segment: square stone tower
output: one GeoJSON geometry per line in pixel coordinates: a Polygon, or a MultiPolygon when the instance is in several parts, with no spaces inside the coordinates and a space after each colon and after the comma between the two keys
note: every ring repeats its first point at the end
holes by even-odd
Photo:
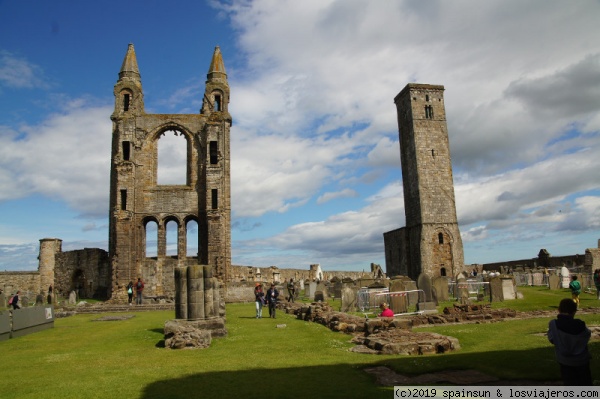
{"type": "Polygon", "coordinates": [[[386,251],[386,269],[388,276],[403,275],[416,279],[421,272],[431,277],[455,275],[463,270],[464,260],[463,248],[457,221],[452,170],[443,93],[445,87],[438,85],[408,84],[394,99],[397,109],[406,223],[406,227],[384,233],[384,239],[386,251]]]}
{"type": "Polygon", "coordinates": [[[145,281],[144,296],[174,297],[174,267],[200,264],[211,266],[215,277],[222,283],[227,281],[231,269],[230,200],[230,129],[232,120],[228,110],[230,92],[220,48],[216,47],[208,70],[201,111],[197,114],[145,114],[141,78],[133,45],[130,43],[114,89],[115,107],[111,119],[113,123],[110,186],[109,247],[112,275],[112,298],[119,300],[127,297],[125,286],[140,277],[145,281]],[[185,150],[185,181],[180,184],[159,184],[157,172],[161,163],[169,164],[170,159],[158,159],[159,142],[166,133],[173,134],[184,142],[185,150]],[[188,224],[196,222],[198,229],[197,256],[187,256],[188,224]],[[177,225],[176,255],[167,255],[167,224],[173,222],[177,225]],[[156,256],[148,256],[146,233],[149,224],[153,224],[157,232],[156,256]]]}

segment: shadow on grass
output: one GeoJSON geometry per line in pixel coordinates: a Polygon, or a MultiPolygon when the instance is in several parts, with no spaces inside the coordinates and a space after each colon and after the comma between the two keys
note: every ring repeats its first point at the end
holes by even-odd
{"type": "MultiPolygon", "coordinates": [[[[212,398],[259,398],[263,399],[272,398],[331,398],[342,397],[349,398],[360,397],[372,399],[377,398],[389,398],[393,396],[391,387],[384,387],[376,385],[374,378],[363,371],[364,366],[344,364],[319,366],[272,369],[268,368],[200,373],[182,377],[154,382],[144,388],[140,397],[144,399],[166,399],[203,397],[212,398]]],[[[255,359],[248,359],[248,367],[269,366],[260,364],[260,355],[255,359]]]]}
{"type": "MultiPolygon", "coordinates": [[[[415,377],[425,374],[454,370],[476,370],[488,375],[499,378],[499,380],[486,382],[468,380],[449,382],[441,375],[425,382],[409,382],[403,385],[512,385],[516,386],[561,385],[559,367],[555,360],[553,348],[551,346],[526,350],[502,350],[480,353],[457,353],[429,356],[399,356],[395,358],[377,361],[377,355],[365,355],[365,364],[338,364],[334,365],[284,368],[273,369],[262,363],[259,353],[255,359],[247,360],[247,369],[239,370],[199,373],[172,379],[157,381],[143,388],[141,399],[166,398],[184,398],[204,396],[214,398],[228,397],[259,398],[306,398],[315,397],[338,398],[364,397],[373,398],[389,398],[393,396],[392,385],[386,387],[378,384],[374,377],[363,370],[368,367],[385,366],[404,376],[415,377]],[[418,369],[420,374],[412,374],[418,369]]],[[[590,350],[593,354],[592,365],[600,362],[600,341],[590,342],[590,350]]],[[[600,368],[591,367],[594,380],[600,380],[600,368]]],[[[294,356],[283,352],[280,356],[294,356]]],[[[465,371],[464,379],[469,376],[465,371]]]]}

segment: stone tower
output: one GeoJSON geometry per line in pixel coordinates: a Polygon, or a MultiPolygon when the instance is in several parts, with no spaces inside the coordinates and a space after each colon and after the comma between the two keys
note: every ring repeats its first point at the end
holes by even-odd
{"type": "Polygon", "coordinates": [[[111,119],[113,123],[111,163],[109,233],[109,252],[112,274],[112,299],[122,299],[127,296],[125,286],[140,277],[145,281],[144,296],[174,297],[174,268],[198,264],[211,266],[214,276],[222,283],[227,281],[231,266],[230,203],[230,130],[232,119],[228,111],[230,92],[223,60],[219,47],[215,48],[207,76],[201,109],[198,114],[145,114],[141,78],[133,45],[129,44],[114,90],[115,106],[111,119]],[[185,181],[180,184],[159,184],[157,172],[163,162],[168,165],[169,161],[158,157],[159,142],[166,133],[184,141],[185,155],[185,181]],[[188,225],[192,222],[198,223],[197,254],[187,255],[188,241],[188,225]],[[177,226],[176,254],[167,254],[167,223],[175,222],[177,226]],[[147,231],[149,224],[153,224],[158,234],[148,240],[156,243],[156,254],[148,255],[147,231]]]}
{"type": "Polygon", "coordinates": [[[406,227],[385,233],[386,263],[388,276],[403,275],[416,279],[421,272],[431,277],[448,275],[452,277],[463,270],[464,258],[462,242],[457,221],[452,170],[443,93],[445,87],[437,85],[408,84],[394,99],[397,109],[406,223],[406,227]]]}
{"type": "Polygon", "coordinates": [[[55,264],[56,254],[62,252],[62,240],[54,238],[45,238],[40,240],[40,248],[38,260],[38,270],[40,274],[40,284],[42,292],[46,292],[50,286],[54,286],[55,282],[55,264]]]}

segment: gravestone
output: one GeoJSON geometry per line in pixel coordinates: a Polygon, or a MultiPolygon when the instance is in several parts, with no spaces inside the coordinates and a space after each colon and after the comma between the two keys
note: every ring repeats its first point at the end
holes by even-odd
{"type": "Polygon", "coordinates": [[[501,278],[502,286],[503,299],[506,300],[511,300],[516,299],[516,293],[514,287],[514,282],[512,278],[501,278]]]}
{"type": "Polygon", "coordinates": [[[495,277],[490,279],[489,283],[490,295],[490,301],[493,302],[499,302],[503,301],[503,295],[502,282],[500,278],[499,277],[495,277]]]}
{"type": "Polygon", "coordinates": [[[338,279],[339,280],[334,281],[333,284],[333,290],[334,298],[341,298],[343,285],[342,281],[338,279]]]}
{"type": "Polygon", "coordinates": [[[553,274],[548,276],[549,288],[551,290],[560,290],[561,288],[561,278],[557,275],[553,274]]]}
{"type": "MultiPolygon", "coordinates": [[[[404,313],[408,312],[408,295],[396,295],[390,294],[390,308],[396,313],[404,313]]],[[[405,291],[405,281],[402,279],[394,278],[390,280],[390,292],[394,292],[405,291]]]]}
{"type": "Polygon", "coordinates": [[[0,308],[3,308],[7,306],[7,299],[4,293],[2,293],[4,292],[0,293],[0,308]]]}
{"type": "Polygon", "coordinates": [[[404,280],[404,284],[406,292],[407,291],[412,291],[407,294],[408,301],[408,305],[416,305],[419,301],[423,301],[424,296],[423,295],[423,294],[417,291],[417,285],[415,281],[411,280],[404,280]]]}
{"type": "Polygon", "coordinates": [[[317,285],[315,293],[315,297],[316,296],[316,292],[321,291],[324,299],[328,298],[328,288],[324,281],[320,281],[317,285]]]}
{"type": "Polygon", "coordinates": [[[432,279],[432,298],[434,302],[438,303],[441,301],[449,301],[448,289],[448,285],[449,286],[447,277],[439,276],[441,277],[436,277],[432,279]]]}
{"type": "Polygon", "coordinates": [[[341,312],[355,312],[357,307],[357,288],[346,284],[345,283],[341,290],[341,312]]]}
{"type": "Polygon", "coordinates": [[[300,291],[304,290],[305,288],[304,280],[300,279],[299,282],[299,287],[300,291]]]}
{"type": "Polygon", "coordinates": [[[424,298],[420,301],[427,302],[431,302],[432,300],[432,286],[431,279],[427,274],[423,273],[422,273],[418,276],[417,283],[418,289],[422,290],[423,292],[424,298]]]}
{"type": "Polygon", "coordinates": [[[44,304],[44,297],[43,293],[41,293],[37,295],[36,298],[35,306],[43,306],[44,304]]]}
{"type": "Polygon", "coordinates": [[[75,305],[77,300],[77,295],[75,291],[71,291],[69,295],[68,304],[73,305],[75,305]]]}
{"type": "Polygon", "coordinates": [[[543,285],[544,281],[544,274],[539,272],[537,272],[532,274],[533,278],[533,285],[535,286],[539,286],[543,285]]]}
{"type": "Polygon", "coordinates": [[[317,283],[315,282],[309,282],[309,283],[306,287],[306,289],[305,296],[309,298],[309,300],[314,300],[314,296],[317,289],[317,283]]]}
{"type": "Polygon", "coordinates": [[[469,303],[469,295],[468,284],[465,278],[457,281],[457,297],[459,301],[459,303],[464,305],[469,303]]]}
{"type": "Polygon", "coordinates": [[[319,290],[317,290],[316,292],[315,290],[314,301],[317,302],[323,302],[325,301],[325,297],[323,291],[319,290]]]}
{"type": "Polygon", "coordinates": [[[561,270],[560,268],[560,272],[561,278],[562,288],[569,288],[570,280],[570,275],[569,271],[566,266],[562,266],[561,270]]]}

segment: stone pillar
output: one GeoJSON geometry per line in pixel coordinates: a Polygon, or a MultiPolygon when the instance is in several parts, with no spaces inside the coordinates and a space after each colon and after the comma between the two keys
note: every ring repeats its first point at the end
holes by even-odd
{"type": "Polygon", "coordinates": [[[206,318],[218,316],[214,312],[213,302],[214,304],[213,294],[214,284],[213,280],[212,267],[208,265],[203,266],[204,280],[204,317],[206,318]]]}
{"type": "Polygon", "coordinates": [[[46,293],[51,285],[54,289],[55,269],[55,254],[62,252],[62,240],[54,238],[45,238],[40,240],[40,246],[38,270],[40,274],[40,289],[46,293]]]}
{"type": "Polygon", "coordinates": [[[166,228],[163,224],[159,224],[157,228],[157,255],[158,257],[162,257],[166,256],[166,228]]]}
{"type": "Polygon", "coordinates": [[[178,267],[174,269],[175,283],[175,305],[176,319],[188,319],[188,304],[187,281],[187,267],[178,267]]]}
{"type": "Polygon", "coordinates": [[[203,265],[193,265],[187,267],[187,285],[188,307],[188,320],[205,319],[204,302],[204,292],[203,265]]]}

